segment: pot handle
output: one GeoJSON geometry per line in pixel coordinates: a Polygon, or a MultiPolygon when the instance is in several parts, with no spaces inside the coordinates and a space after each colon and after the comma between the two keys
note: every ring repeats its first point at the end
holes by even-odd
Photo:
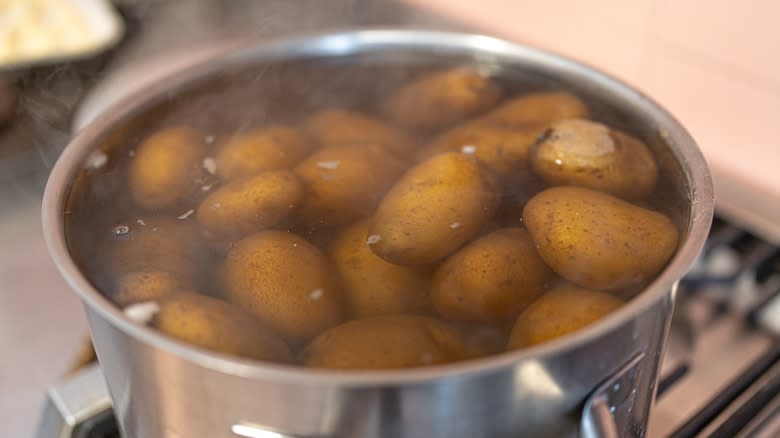
{"type": "Polygon", "coordinates": [[[581,438],[606,438],[639,437],[643,436],[644,425],[639,424],[632,408],[638,395],[637,387],[641,378],[640,367],[644,353],[640,353],[635,356],[596,389],[586,400],[581,420],[581,438]]]}
{"type": "Polygon", "coordinates": [[[47,398],[35,437],[40,438],[62,437],[67,438],[81,436],[85,436],[87,431],[92,428],[100,428],[104,422],[108,423],[113,416],[112,405],[102,371],[96,362],[78,371],[71,377],[56,384],[48,389],[47,398]]]}

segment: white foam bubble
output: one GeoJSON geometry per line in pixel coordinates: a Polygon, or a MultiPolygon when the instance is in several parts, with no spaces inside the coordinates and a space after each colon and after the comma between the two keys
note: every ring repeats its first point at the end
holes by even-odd
{"type": "Polygon", "coordinates": [[[212,175],[216,173],[217,168],[217,164],[215,159],[211,157],[207,157],[203,159],[202,165],[205,170],[212,175]]]}
{"type": "Polygon", "coordinates": [[[124,309],[125,316],[138,323],[145,324],[149,323],[154,316],[160,311],[159,305],[153,301],[134,304],[129,306],[124,309]]]}
{"type": "Polygon", "coordinates": [[[324,294],[324,289],[320,288],[318,288],[310,292],[310,299],[314,301],[315,301],[321,298],[324,294]]]}

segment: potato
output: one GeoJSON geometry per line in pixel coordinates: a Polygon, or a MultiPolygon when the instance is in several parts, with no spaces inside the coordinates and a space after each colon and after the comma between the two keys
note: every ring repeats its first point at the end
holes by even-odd
{"type": "Polygon", "coordinates": [[[113,278],[119,278],[125,274],[136,272],[167,272],[184,286],[195,284],[202,278],[207,255],[198,231],[192,221],[185,221],[156,216],[156,217],[138,219],[115,227],[113,235],[101,252],[100,258],[104,259],[105,272],[113,278]]]}
{"type": "Polygon", "coordinates": [[[265,171],[275,170],[290,169],[306,157],[315,147],[315,142],[291,127],[281,125],[280,124],[235,135],[222,146],[218,150],[215,157],[217,174],[223,179],[228,180],[255,175],[265,171]]]}
{"type": "Polygon", "coordinates": [[[527,203],[523,212],[523,220],[543,260],[556,272],[573,283],[586,288],[613,291],[643,284],[661,270],[673,254],[677,246],[678,232],[671,220],[663,214],[636,206],[613,196],[585,188],[565,186],[547,189],[538,194],[527,203]]]}
{"type": "Polygon", "coordinates": [[[356,111],[338,110],[326,110],[313,115],[304,122],[303,129],[313,138],[319,141],[321,145],[332,146],[359,143],[379,144],[398,159],[407,160],[412,156],[416,148],[416,142],[408,135],[402,131],[378,119],[356,111]]]}
{"type": "Polygon", "coordinates": [[[527,231],[520,228],[502,228],[476,239],[446,259],[435,273],[431,294],[433,305],[439,314],[449,320],[469,322],[495,322],[515,316],[545,290],[546,282],[552,277],[552,272],[540,258],[527,231]]]}
{"type": "Polygon", "coordinates": [[[406,173],[384,197],[370,223],[367,242],[373,252],[391,263],[406,265],[416,265],[433,263],[446,257],[473,237],[488,223],[497,208],[499,197],[499,190],[496,178],[473,157],[458,153],[445,153],[433,157],[419,164],[406,173]]]}
{"type": "Polygon", "coordinates": [[[516,128],[525,127],[536,127],[545,126],[560,120],[572,118],[588,118],[588,108],[578,97],[566,92],[533,92],[511,99],[483,116],[483,120],[500,126],[516,128]]]}
{"type": "Polygon", "coordinates": [[[531,156],[531,163],[534,171],[548,183],[554,185],[577,185],[607,192],[619,197],[630,199],[637,199],[647,196],[653,189],[657,180],[658,170],[652,154],[644,143],[633,137],[610,128],[600,123],[581,119],[570,119],[555,123],[546,134],[544,140],[534,147],[531,156]]]}
{"type": "Polygon", "coordinates": [[[134,159],[129,163],[128,174],[130,194],[137,205],[147,210],[160,210],[173,206],[187,198],[198,186],[196,181],[203,173],[202,162],[205,152],[199,135],[191,128],[181,126],[164,129],[153,134],[144,140],[137,148],[134,159]]]}
{"type": "Polygon", "coordinates": [[[387,315],[351,321],[330,329],[319,335],[306,347],[301,356],[303,364],[310,367],[344,369],[385,369],[419,367],[456,361],[473,357],[473,353],[460,334],[455,328],[441,321],[429,317],[406,315],[387,315]]]}
{"type": "Polygon", "coordinates": [[[500,177],[508,177],[514,172],[528,167],[528,161],[529,151],[543,130],[537,129],[509,129],[484,123],[470,123],[449,130],[440,135],[422,150],[422,156],[426,158],[442,152],[455,151],[473,155],[500,177]]]}
{"type": "Polygon", "coordinates": [[[190,343],[202,348],[226,354],[267,361],[288,363],[292,361],[292,356],[288,346],[274,333],[240,308],[220,300],[194,293],[181,292],[158,299],[159,310],[152,319],[151,325],[167,335],[182,341],[190,343]]]}
{"type": "Polygon", "coordinates": [[[226,298],[254,314],[289,342],[296,344],[306,341],[322,331],[339,323],[341,319],[342,295],[331,267],[326,258],[318,249],[304,239],[294,234],[269,230],[250,235],[237,243],[228,253],[221,273],[226,298]]]}
{"type": "Polygon", "coordinates": [[[617,309],[623,304],[621,300],[609,294],[570,286],[560,286],[548,292],[535,301],[518,316],[512,330],[508,345],[508,349],[516,349],[540,344],[568,334],[585,327],[598,320],[617,309]]]}
{"type": "Polygon", "coordinates": [[[160,271],[149,271],[147,272],[133,272],[123,275],[118,281],[118,287],[116,293],[112,296],[112,300],[121,307],[146,301],[151,301],[176,292],[183,290],[181,282],[176,276],[168,272],[160,271]]]}
{"type": "Polygon", "coordinates": [[[503,93],[499,84],[488,76],[468,68],[456,68],[424,76],[401,87],[387,102],[387,115],[399,125],[414,129],[429,130],[439,129],[479,114],[493,107],[501,98],[503,93]]]}
{"type": "Polygon", "coordinates": [[[306,187],[306,192],[301,209],[297,215],[302,222],[309,224],[341,225],[370,214],[387,190],[404,170],[404,164],[385,151],[381,146],[372,144],[325,146],[295,167],[295,172],[306,187]]]}
{"type": "Polygon", "coordinates": [[[330,256],[340,276],[344,288],[346,305],[352,318],[359,318],[384,314],[411,313],[422,313],[430,310],[430,298],[429,294],[431,271],[428,267],[410,267],[391,264],[377,256],[369,249],[366,239],[368,232],[368,220],[364,219],[355,223],[341,233],[331,245],[330,256]]]}
{"type": "Polygon", "coordinates": [[[197,221],[212,235],[230,238],[237,238],[265,228],[273,227],[290,216],[303,197],[303,187],[296,175],[289,171],[282,170],[265,172],[255,176],[230,182],[212,193],[201,202],[196,214],[197,221]]]}

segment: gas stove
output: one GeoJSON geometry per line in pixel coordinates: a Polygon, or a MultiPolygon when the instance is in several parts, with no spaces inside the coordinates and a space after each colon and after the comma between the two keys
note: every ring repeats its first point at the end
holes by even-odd
{"type": "MultiPolygon", "coordinates": [[[[649,438],[661,437],[684,438],[701,436],[730,438],[739,437],[780,437],[780,249],[725,221],[716,218],[705,250],[692,270],[680,283],[676,308],[662,366],[656,403],[652,412],[648,433],[649,438]]],[[[96,438],[119,437],[100,368],[94,364],[68,380],[50,388],[48,398],[38,431],[38,438],[61,437],[96,438]]]]}
{"type": "MultiPolygon", "coordinates": [[[[163,46],[185,53],[178,66],[198,60],[191,47],[207,47],[209,37],[227,38],[240,34],[278,35],[328,27],[380,24],[463,30],[464,26],[387,1],[339,0],[340,6],[303,17],[290,13],[293,0],[259,2],[237,0],[223,9],[216,0],[198,0],[165,7],[157,0],[118,0],[127,22],[127,41],[100,59],[70,65],[36,69],[25,79],[25,100],[34,147],[11,160],[0,157],[1,202],[23,206],[14,217],[0,216],[0,238],[13,236],[26,251],[6,258],[18,261],[6,272],[0,271],[0,308],[1,317],[31,329],[41,324],[40,333],[48,336],[32,347],[50,352],[25,355],[47,361],[67,353],[78,341],[85,326],[75,296],[69,293],[48,260],[37,225],[14,228],[16,223],[39,223],[37,203],[46,173],[70,135],[69,123],[78,128],[108,103],[130,90],[127,83],[154,77],[147,70],[153,66],[166,70],[155,56],[163,46]],[[196,21],[200,30],[176,36],[179,27],[164,25],[169,19],[196,21]],[[20,300],[17,309],[33,309],[34,300],[48,300],[51,311],[29,314],[14,310],[14,299],[20,300]],[[14,278],[19,267],[30,268],[30,280],[23,284],[14,278]],[[17,287],[13,292],[28,292],[25,288],[42,290],[6,300],[2,292],[17,287]],[[144,75],[138,74],[139,60],[144,66],[144,75]],[[263,3],[262,12],[252,5],[263,3]],[[56,287],[58,295],[45,289],[56,287]]],[[[780,437],[780,286],[780,248],[725,220],[716,220],[707,247],[689,276],[682,280],[648,433],[649,437],[739,436],[780,437]]],[[[37,426],[37,437],[119,437],[99,366],[91,366],[50,387],[37,426]]],[[[0,392],[0,411],[22,413],[17,395],[33,400],[16,387],[0,392]]],[[[44,363],[30,366],[37,381],[52,379],[56,371],[41,372],[44,363]]],[[[11,433],[0,427],[1,436],[27,436],[11,423],[11,433]]],[[[295,0],[295,4],[316,8],[316,1],[295,0]]],[[[26,375],[10,367],[6,376],[26,375]]],[[[4,364],[0,359],[0,383],[4,383],[4,364]]],[[[12,339],[0,331],[0,344],[12,339]]],[[[43,386],[37,389],[43,400],[43,386]]]]}

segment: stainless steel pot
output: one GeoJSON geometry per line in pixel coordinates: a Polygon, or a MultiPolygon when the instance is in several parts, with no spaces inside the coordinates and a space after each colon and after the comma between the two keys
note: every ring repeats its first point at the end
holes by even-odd
{"type": "Polygon", "coordinates": [[[706,163],[689,135],[667,112],[636,90],[593,69],[555,55],[484,36],[402,30],[369,30],[321,35],[278,42],[246,45],[167,79],[118,104],[81,132],[61,155],[48,182],[43,205],[44,229],[51,254],[63,275],[85,304],[95,344],[121,428],[126,437],[486,437],[576,435],[613,437],[643,436],[655,392],[657,372],[674,302],[676,281],[684,274],[702,248],[713,214],[713,191],[706,163]],[[357,373],[308,370],[231,358],[203,351],[164,337],[150,328],[131,322],[93,287],[74,262],[66,242],[64,222],[66,200],[75,178],[94,149],[101,147],[166,96],[228,68],[295,59],[335,59],[346,56],[400,60],[447,58],[463,63],[540,75],[588,95],[613,108],[649,141],[665,168],[671,208],[683,230],[678,252],[657,279],[622,309],[586,329],[541,346],[469,362],[413,370],[357,373]]]}

